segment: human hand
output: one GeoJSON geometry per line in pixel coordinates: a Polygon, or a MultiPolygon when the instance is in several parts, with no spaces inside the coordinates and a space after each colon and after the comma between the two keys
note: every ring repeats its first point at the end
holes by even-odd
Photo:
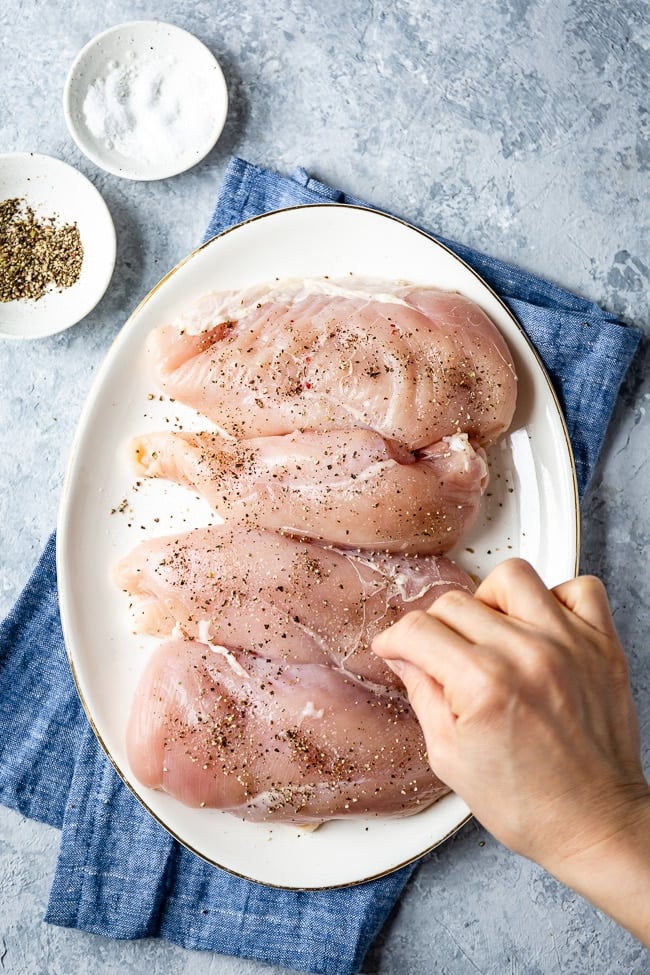
{"type": "Polygon", "coordinates": [[[638,723],[630,689],[626,657],[619,642],[603,585],[594,577],[580,577],[548,590],[528,563],[514,559],[499,565],[471,596],[459,591],[445,593],[426,611],[409,614],[374,640],[373,649],[401,678],[423,729],[432,769],[465,800],[481,823],[511,849],[539,862],[561,879],[602,905],[586,875],[594,868],[594,857],[609,856],[633,835],[650,839],[650,791],[641,766],[638,723]]]}

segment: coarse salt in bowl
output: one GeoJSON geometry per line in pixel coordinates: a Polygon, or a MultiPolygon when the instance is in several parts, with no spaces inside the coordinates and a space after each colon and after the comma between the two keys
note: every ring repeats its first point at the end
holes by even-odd
{"type": "Polygon", "coordinates": [[[194,36],[181,28],[159,21],[134,21],[116,26],[98,35],[83,48],[72,65],[64,88],[63,107],[69,131],[82,152],[97,165],[112,174],[135,180],[155,180],[175,175],[192,167],[205,157],[220,136],[227,116],[228,98],[226,83],[220,66],[208,48],[194,36]]]}

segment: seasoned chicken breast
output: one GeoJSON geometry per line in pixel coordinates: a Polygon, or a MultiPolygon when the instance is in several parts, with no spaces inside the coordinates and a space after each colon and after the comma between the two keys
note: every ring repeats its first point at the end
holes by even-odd
{"type": "Polygon", "coordinates": [[[337,550],[314,543],[300,542],[273,532],[221,526],[198,529],[179,535],[144,541],[115,567],[115,582],[129,594],[131,611],[136,631],[162,636],[182,634],[203,642],[251,650],[269,659],[305,663],[330,664],[360,679],[398,687],[400,683],[382,661],[369,650],[374,635],[412,609],[426,609],[437,596],[453,588],[475,589],[471,578],[451,562],[431,556],[407,556],[337,550]]]}
{"type": "Polygon", "coordinates": [[[134,438],[129,451],[137,476],[170,479],[203,496],[225,524],[145,540],[115,567],[115,581],[127,593],[135,631],[163,638],[148,661],[132,705],[126,743],[133,773],[144,786],[165,790],[187,805],[222,809],[248,820],[304,824],[351,816],[406,816],[425,808],[448,791],[429,768],[422,733],[399,679],[370,649],[373,637],[412,610],[426,610],[437,597],[454,588],[474,592],[474,581],[445,556],[473,523],[488,479],[485,448],[507,430],[514,414],[517,384],[513,361],[503,337],[481,308],[463,295],[425,287],[351,278],[347,281],[279,281],[256,288],[205,295],[177,320],[153,331],[147,350],[160,389],[200,413],[204,430],[149,432],[134,438]]]}
{"type": "Polygon", "coordinates": [[[474,522],[489,474],[483,449],[473,447],[466,434],[456,434],[413,454],[367,429],[351,428],[342,430],[296,433],[243,440],[228,439],[215,432],[183,433],[165,431],[136,437],[130,447],[136,476],[166,478],[185,485],[202,495],[226,521],[271,529],[300,537],[312,538],[341,546],[397,552],[442,554],[452,548],[474,522]]]}
{"type": "Polygon", "coordinates": [[[152,655],[135,696],[128,728],[128,757],[136,778],[146,787],[163,789],[191,807],[203,806],[226,810],[246,820],[305,824],[352,816],[404,816],[420,811],[450,790],[431,773],[421,729],[404,695],[373,690],[339,671],[319,664],[282,664],[236,650],[224,655],[199,642],[178,640],[165,643],[152,655]]]}
{"type": "Polygon", "coordinates": [[[347,287],[320,280],[203,297],[184,317],[155,331],[149,345],[160,386],[172,397],[190,405],[237,439],[280,435],[301,430],[330,430],[356,426],[370,429],[411,451],[427,447],[454,433],[466,433],[483,446],[491,442],[509,427],[515,406],[516,380],[512,357],[501,334],[480,307],[462,295],[430,288],[377,285],[357,281],[347,287]]]}

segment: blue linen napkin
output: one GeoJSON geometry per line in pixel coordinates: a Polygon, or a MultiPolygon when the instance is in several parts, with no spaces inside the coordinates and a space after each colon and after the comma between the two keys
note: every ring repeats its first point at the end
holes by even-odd
{"type": "MultiPolygon", "coordinates": [[[[339,890],[319,892],[281,891],[244,881],[212,867],[177,843],[149,816],[118,777],[95,738],[79,702],[67,662],[59,618],[55,564],[55,543],[53,535],[22,595],[0,627],[0,801],[24,815],[62,829],[60,850],[45,921],[115,938],[160,937],[188,948],[208,950],[323,975],[352,975],[360,969],[364,957],[416,866],[409,866],[377,881],[339,890]]],[[[641,338],[637,329],[625,328],[596,306],[535,277],[449,241],[442,240],[486,279],[515,312],[545,362],[563,406],[575,454],[580,492],[584,490],[594,466],[621,383],[641,338]]],[[[205,239],[245,219],[273,209],[305,203],[342,202],[367,205],[317,181],[300,168],[289,179],[236,158],[229,164],[205,239]]]]}

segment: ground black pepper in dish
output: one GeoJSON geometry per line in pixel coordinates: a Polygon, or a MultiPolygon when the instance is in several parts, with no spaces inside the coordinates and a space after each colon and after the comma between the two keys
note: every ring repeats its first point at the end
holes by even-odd
{"type": "Polygon", "coordinates": [[[83,248],[77,224],[65,224],[57,226],[55,217],[36,217],[33,210],[24,199],[10,198],[0,201],[0,301],[5,302],[27,299],[38,300],[52,287],[61,290],[67,289],[78,280],[83,262],[83,248]]]}

